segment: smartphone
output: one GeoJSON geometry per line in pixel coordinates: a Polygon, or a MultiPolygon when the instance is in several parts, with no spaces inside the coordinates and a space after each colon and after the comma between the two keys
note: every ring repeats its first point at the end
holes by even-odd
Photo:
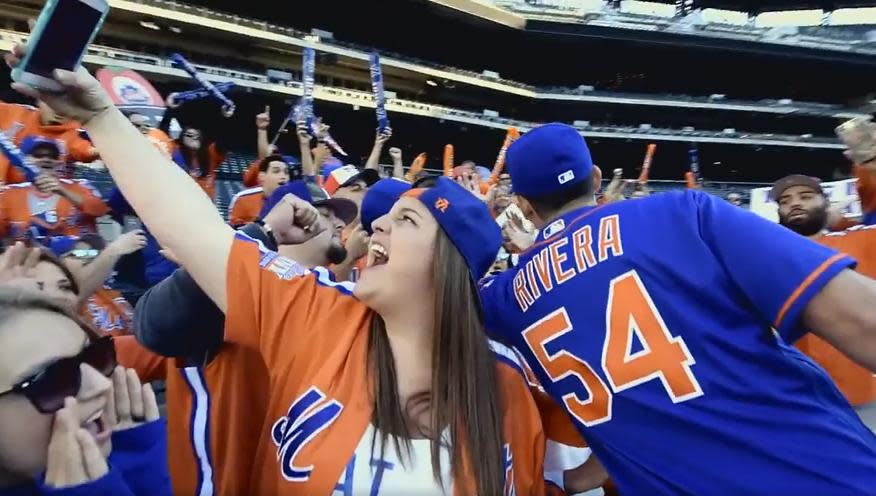
{"type": "Polygon", "coordinates": [[[842,124],[835,129],[837,136],[842,140],[849,150],[850,159],[859,164],[872,160],[876,155],[876,127],[869,117],[857,117],[842,124]]]}
{"type": "Polygon", "coordinates": [[[41,11],[28,42],[28,52],[23,60],[12,72],[12,79],[44,91],[59,92],[63,89],[53,78],[54,69],[74,70],[78,67],[87,48],[98,32],[109,10],[108,0],[49,0],[41,11]]]}

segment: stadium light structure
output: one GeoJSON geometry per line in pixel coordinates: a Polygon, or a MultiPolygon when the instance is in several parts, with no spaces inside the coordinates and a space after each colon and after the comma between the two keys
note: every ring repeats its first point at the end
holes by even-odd
{"type": "Polygon", "coordinates": [[[151,21],[141,20],[139,23],[140,26],[151,30],[160,31],[161,27],[155,23],[151,21]]]}
{"type": "Polygon", "coordinates": [[[777,11],[760,13],[756,18],[755,26],[761,28],[766,28],[792,26],[817,26],[821,25],[823,14],[823,10],[819,9],[811,9],[809,10],[777,11]]]}
{"type": "Polygon", "coordinates": [[[704,22],[714,24],[721,24],[739,26],[744,26],[748,23],[749,15],[745,12],[721,9],[708,8],[702,10],[702,18],[704,22]]]}
{"type": "Polygon", "coordinates": [[[620,10],[623,13],[635,14],[670,18],[676,16],[676,9],[674,5],[654,2],[650,2],[638,0],[626,0],[621,3],[620,10]]]}
{"type": "Polygon", "coordinates": [[[835,26],[842,25],[861,25],[876,24],[876,7],[866,7],[862,8],[847,8],[834,10],[831,15],[830,24],[835,26]]]}

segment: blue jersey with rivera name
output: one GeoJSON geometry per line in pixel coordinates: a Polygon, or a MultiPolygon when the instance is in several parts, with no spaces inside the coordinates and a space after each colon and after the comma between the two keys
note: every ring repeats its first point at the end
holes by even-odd
{"type": "Polygon", "coordinates": [[[514,268],[481,284],[487,327],[521,352],[548,392],[567,411],[624,495],[778,495],[813,496],[876,495],[876,437],[865,427],[822,369],[787,344],[802,336],[801,311],[828,281],[855,261],[712,196],[692,190],[576,210],[550,223],[514,268]]]}

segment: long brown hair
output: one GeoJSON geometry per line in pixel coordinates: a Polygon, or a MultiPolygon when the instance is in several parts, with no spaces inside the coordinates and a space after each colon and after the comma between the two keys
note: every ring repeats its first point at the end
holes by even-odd
{"type": "Polygon", "coordinates": [[[391,438],[399,457],[404,461],[403,452],[411,457],[410,429],[405,415],[431,408],[429,432],[418,433],[430,439],[433,477],[443,487],[440,451],[447,440],[441,438],[445,427],[449,431],[451,473],[454,481],[463,482],[463,459],[474,477],[476,493],[481,496],[501,495],[504,491],[503,431],[495,361],[486,337],[477,289],[464,260],[444,232],[439,229],[436,237],[433,276],[435,287],[435,308],[433,342],[431,390],[414,395],[402,406],[397,390],[397,372],[384,321],[376,313],[372,320],[369,343],[369,369],[374,377],[374,411],[372,421],[375,427],[375,446],[377,431],[382,435],[379,442],[381,458],[391,438]]]}

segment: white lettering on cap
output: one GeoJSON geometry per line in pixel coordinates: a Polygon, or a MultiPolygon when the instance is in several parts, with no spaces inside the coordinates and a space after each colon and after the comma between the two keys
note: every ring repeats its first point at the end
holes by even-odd
{"type": "Polygon", "coordinates": [[[575,178],[575,174],[572,170],[568,170],[557,177],[559,184],[564,184],[574,179],[575,178]]]}

